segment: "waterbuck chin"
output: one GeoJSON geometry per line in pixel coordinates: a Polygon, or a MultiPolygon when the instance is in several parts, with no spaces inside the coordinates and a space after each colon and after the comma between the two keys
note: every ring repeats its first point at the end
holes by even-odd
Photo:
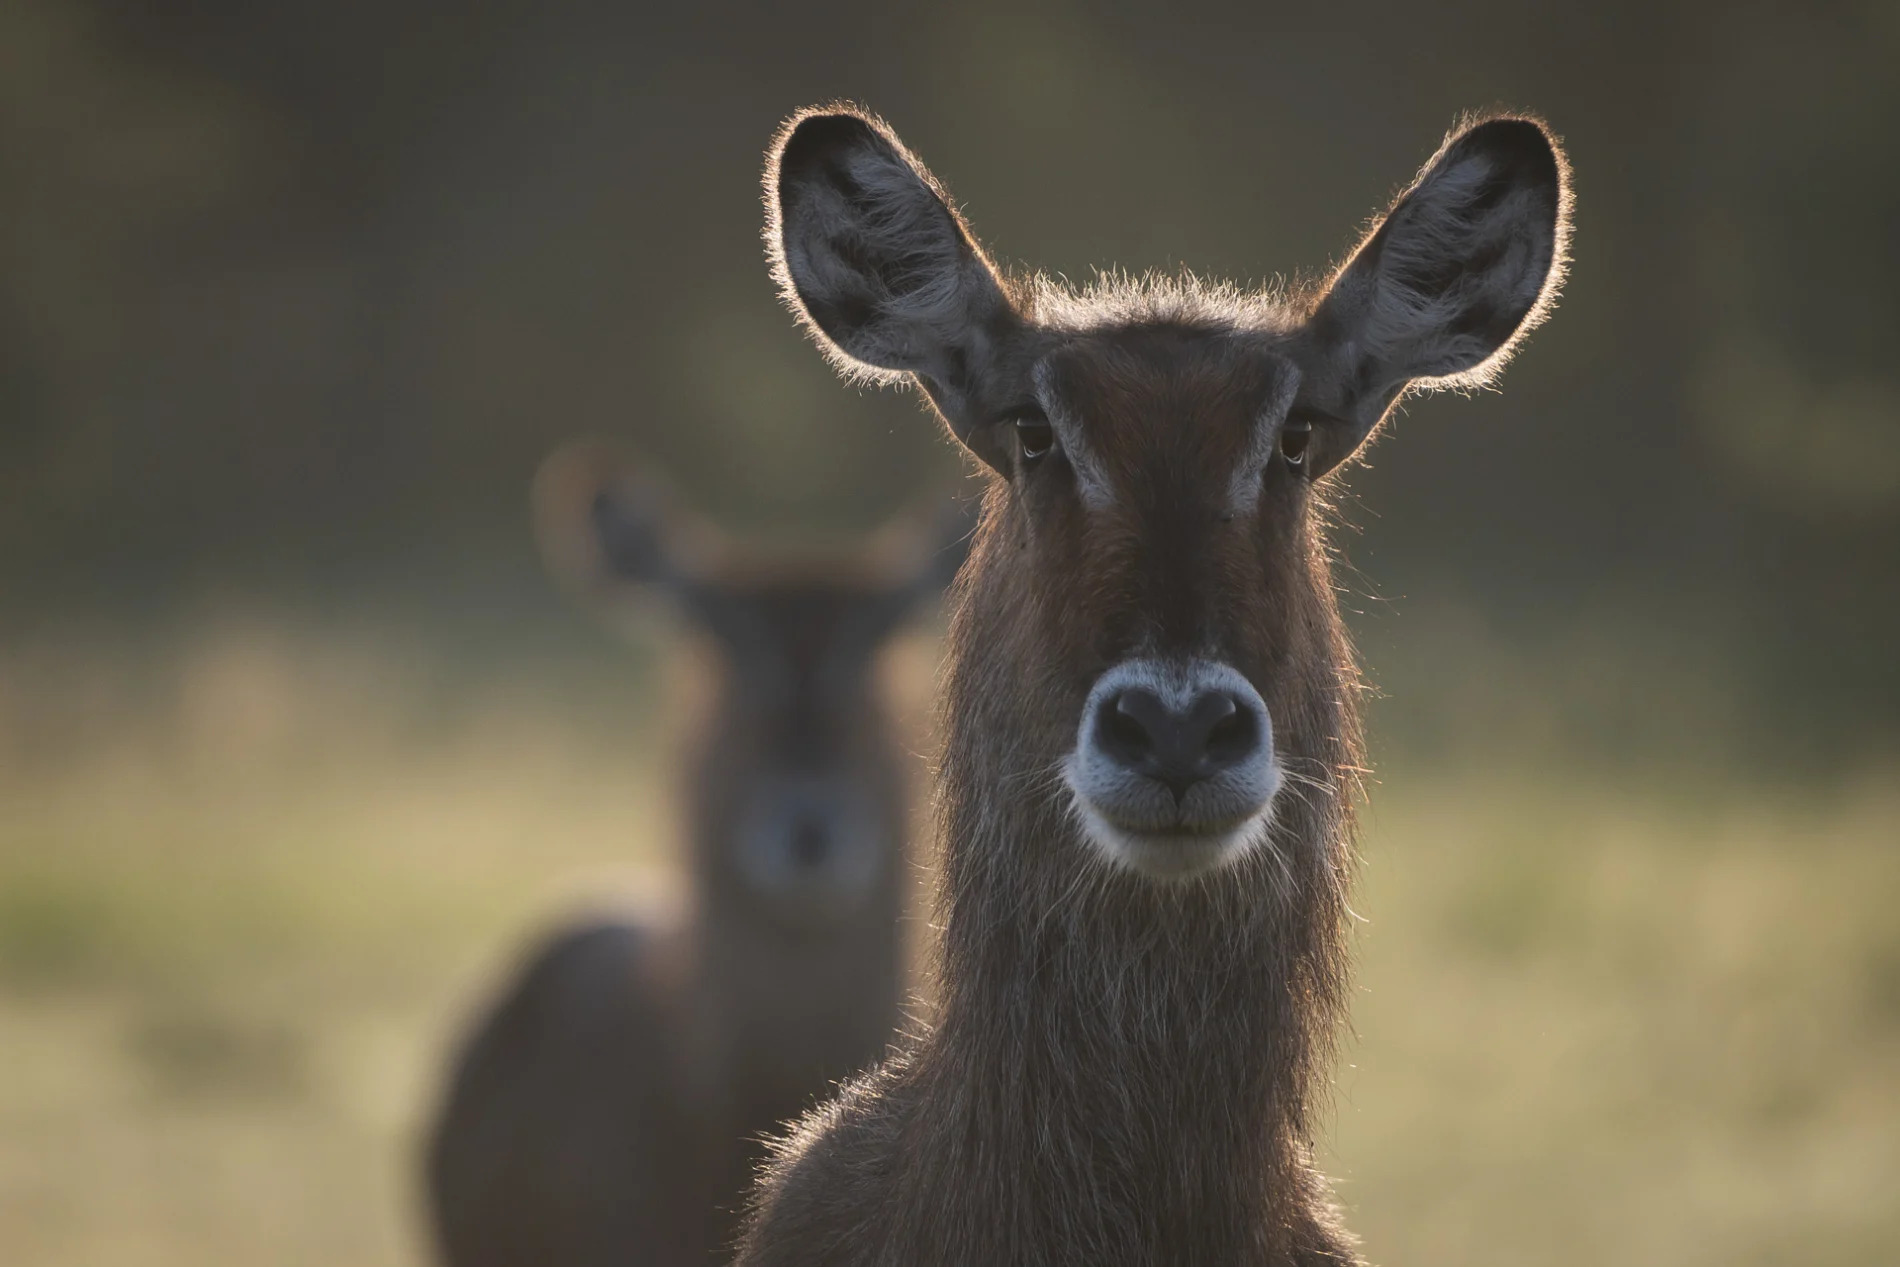
{"type": "Polygon", "coordinates": [[[766,1265],[1333,1264],[1359,1261],[1311,1157],[1317,1097],[1348,995],[1352,800],[1361,761],[1354,661],[1335,604],[1326,540],[1328,485],[1408,390],[1487,384],[1552,305],[1566,253],[1570,178],[1557,141],[1538,119],[1490,116],[1461,124],[1324,285],[1256,294],[1182,277],[1101,280],[1088,288],[998,273],[941,187],[880,120],[848,105],[800,113],[781,130],[767,169],[768,249],[788,303],[848,377],[913,381],[991,478],[971,559],[954,590],[943,717],[941,945],[934,1024],[793,1129],[762,1176],[739,1262],[766,1265]]]}
{"type": "Polygon", "coordinates": [[[551,568],[583,592],[606,601],[631,591],[667,594],[697,628],[714,670],[713,701],[697,732],[665,746],[682,750],[691,906],[662,920],[608,917],[566,924],[545,937],[480,1016],[459,1052],[427,1153],[428,1197],[440,1256],[448,1267],[618,1267],[628,1263],[700,1266],[730,1247],[764,1137],[886,1053],[901,1015],[907,762],[875,671],[879,653],[911,612],[945,586],[964,553],[968,518],[955,508],[853,554],[789,559],[723,544],[597,445],[559,451],[536,480],[537,531],[551,568]]]}

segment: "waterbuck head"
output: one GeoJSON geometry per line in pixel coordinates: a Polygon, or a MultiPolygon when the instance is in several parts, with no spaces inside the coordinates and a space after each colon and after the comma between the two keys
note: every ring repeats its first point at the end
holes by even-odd
{"type": "Polygon", "coordinates": [[[1187,279],[1106,280],[1079,292],[1040,277],[1006,279],[991,263],[941,186],[877,118],[845,105],[797,115],[780,133],[767,175],[768,247],[786,299],[842,371],[865,380],[913,379],[961,443],[995,474],[954,637],[948,766],[953,821],[963,793],[987,804],[1011,796],[1056,825],[1036,838],[1075,841],[1119,871],[1159,882],[1214,875],[1272,844],[1289,782],[1333,789],[1353,757],[1352,669],[1330,584],[1323,534],[1324,481],[1360,448],[1407,390],[1487,383],[1552,303],[1566,252],[1568,169],[1553,137],[1536,119],[1494,116],[1458,128],[1326,284],[1306,293],[1244,293],[1187,279]]]}
{"type": "Polygon", "coordinates": [[[941,513],[906,517],[857,552],[796,555],[745,548],[723,538],[604,446],[577,443],[548,458],[534,484],[537,537],[553,572],[601,601],[658,595],[671,600],[696,630],[713,666],[714,696],[687,775],[696,872],[701,888],[788,927],[823,928],[854,917],[885,918],[877,899],[900,882],[896,858],[907,833],[902,757],[876,677],[879,653],[913,610],[947,585],[964,556],[970,526],[966,513],[946,503],[941,513]]]}

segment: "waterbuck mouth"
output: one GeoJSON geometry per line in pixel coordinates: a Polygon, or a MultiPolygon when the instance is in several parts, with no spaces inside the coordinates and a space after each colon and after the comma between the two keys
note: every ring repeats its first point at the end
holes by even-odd
{"type": "Polygon", "coordinates": [[[1184,825],[1163,829],[1124,827],[1078,796],[1074,803],[1088,843],[1115,864],[1156,879],[1186,879],[1222,868],[1264,843],[1272,821],[1271,802],[1243,819],[1218,826],[1202,824],[1184,825]]]}

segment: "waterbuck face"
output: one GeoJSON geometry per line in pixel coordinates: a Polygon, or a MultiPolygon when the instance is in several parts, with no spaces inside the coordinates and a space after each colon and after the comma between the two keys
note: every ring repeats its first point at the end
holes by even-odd
{"type": "Polygon", "coordinates": [[[1322,291],[1297,299],[1244,297],[1188,281],[1109,284],[1075,295],[1039,278],[1010,284],[995,272],[941,189],[880,121],[848,109],[800,115],[782,133],[767,176],[774,265],[788,300],[843,369],[868,379],[914,378],[956,435],[1007,487],[994,495],[970,585],[965,656],[979,656],[1015,715],[985,720],[1025,759],[1061,770],[1046,795],[1065,800],[1086,841],[1111,862],[1157,879],[1203,875],[1268,840],[1277,795],[1290,772],[1333,765],[1344,670],[1312,488],[1354,454],[1408,388],[1484,382],[1550,306],[1567,238],[1567,174],[1554,140],[1532,119],[1490,119],[1455,134],[1322,291]]]}
{"type": "Polygon", "coordinates": [[[716,690],[688,786],[706,880],[748,895],[761,912],[785,925],[823,927],[865,908],[890,880],[905,830],[901,777],[875,677],[879,653],[913,610],[947,584],[962,559],[969,524],[961,512],[948,513],[925,527],[904,525],[872,547],[851,556],[795,559],[756,555],[721,541],[598,445],[564,448],[546,462],[535,486],[537,533],[551,569],[585,591],[605,598],[636,591],[669,598],[700,631],[716,667],[716,690]]]}
{"type": "Polygon", "coordinates": [[[1026,636],[1012,654],[1033,673],[1039,700],[1059,723],[1063,783],[1088,840],[1110,860],[1152,875],[1191,875],[1258,845],[1283,777],[1281,751],[1312,736],[1276,733],[1276,723],[1298,712],[1298,667],[1324,652],[1326,598],[1309,569],[1308,482],[1287,415],[1300,374],[1270,337],[1196,325],[1156,323],[1072,334],[1048,350],[1035,371],[1035,415],[1020,427],[1006,531],[1020,546],[993,581],[999,609],[1021,613],[1026,636]]]}
{"type": "Polygon", "coordinates": [[[702,582],[699,617],[720,667],[719,686],[695,778],[696,817],[704,837],[719,844],[711,879],[745,893],[782,925],[824,927],[864,910],[893,881],[899,848],[906,834],[900,769],[875,675],[880,652],[913,606],[942,580],[893,576],[863,560],[835,560],[821,567],[736,566],[702,582]]]}

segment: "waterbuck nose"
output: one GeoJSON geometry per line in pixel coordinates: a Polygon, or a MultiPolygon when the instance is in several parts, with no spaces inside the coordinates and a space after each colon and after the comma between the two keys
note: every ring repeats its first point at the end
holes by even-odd
{"type": "Polygon", "coordinates": [[[1131,687],[1102,700],[1096,711],[1094,742],[1099,750],[1121,766],[1168,786],[1178,804],[1192,786],[1250,760],[1258,754],[1263,738],[1259,715],[1227,690],[1206,689],[1176,703],[1144,687],[1131,687]]]}

